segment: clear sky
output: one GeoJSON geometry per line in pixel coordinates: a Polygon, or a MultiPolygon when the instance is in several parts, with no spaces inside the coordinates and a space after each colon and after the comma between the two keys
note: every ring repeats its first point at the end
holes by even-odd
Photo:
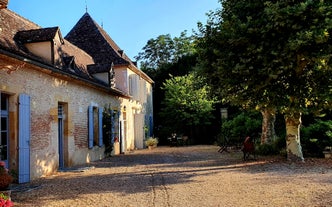
{"type": "Polygon", "coordinates": [[[64,37],[84,14],[87,10],[90,15],[110,36],[129,57],[134,60],[134,56],[138,54],[146,44],[149,39],[165,34],[169,34],[173,37],[178,37],[182,31],[187,30],[189,35],[193,29],[197,31],[197,22],[206,23],[207,18],[206,13],[221,7],[218,0],[58,0],[54,1],[40,0],[30,0],[26,1],[18,0],[9,0],[8,8],[42,27],[48,27],[59,26],[64,37]]]}

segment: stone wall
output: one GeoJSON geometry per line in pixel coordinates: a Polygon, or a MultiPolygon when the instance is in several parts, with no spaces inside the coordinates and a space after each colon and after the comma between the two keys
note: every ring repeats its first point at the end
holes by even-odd
{"type": "Polygon", "coordinates": [[[64,146],[65,166],[68,167],[81,164],[103,158],[104,154],[104,147],[95,146],[91,149],[88,148],[88,108],[91,104],[96,107],[102,107],[110,105],[116,108],[120,108],[120,104],[119,99],[101,90],[79,81],[64,76],[60,76],[27,63],[24,67],[9,74],[4,70],[0,70],[0,87],[1,93],[5,93],[10,95],[9,102],[11,116],[10,117],[10,125],[11,129],[10,138],[10,154],[9,167],[13,169],[17,168],[18,162],[17,154],[18,124],[18,95],[24,93],[30,96],[31,100],[31,128],[30,159],[31,179],[51,174],[57,170],[59,165],[58,126],[58,105],[61,104],[65,107],[64,114],[64,146]]]}

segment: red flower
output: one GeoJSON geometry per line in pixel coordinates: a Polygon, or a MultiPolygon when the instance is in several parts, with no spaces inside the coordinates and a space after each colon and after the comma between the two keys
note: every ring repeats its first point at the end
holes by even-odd
{"type": "Polygon", "coordinates": [[[10,207],[14,206],[14,204],[10,199],[10,198],[5,195],[1,194],[0,195],[0,207],[10,207]]]}

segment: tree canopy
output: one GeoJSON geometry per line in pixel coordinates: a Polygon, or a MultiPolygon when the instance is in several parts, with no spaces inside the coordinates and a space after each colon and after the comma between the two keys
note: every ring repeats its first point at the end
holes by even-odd
{"type": "Polygon", "coordinates": [[[191,74],[176,77],[172,77],[164,82],[162,89],[165,91],[165,98],[163,102],[163,107],[161,112],[161,116],[165,118],[164,119],[165,124],[174,128],[171,130],[175,130],[182,131],[188,127],[198,126],[202,126],[210,124],[213,108],[216,101],[210,94],[210,88],[205,82],[203,78],[190,73],[191,74]]]}
{"type": "MultiPolygon", "coordinates": [[[[253,1],[237,0],[222,0],[222,10],[210,14],[210,19],[206,25],[201,25],[199,29],[200,33],[198,44],[198,50],[201,66],[204,70],[204,74],[208,77],[224,101],[235,105],[253,108],[275,108],[287,115],[287,123],[297,123],[293,118],[299,118],[301,113],[305,113],[312,110],[316,111],[332,105],[332,71],[331,66],[332,46],[331,42],[332,22],[332,2],[321,0],[281,0],[275,1],[257,0],[253,1]]],[[[293,135],[286,138],[295,137],[299,145],[299,135],[293,135]]]]}
{"type": "Polygon", "coordinates": [[[200,31],[204,34],[199,45],[200,59],[204,65],[207,59],[210,67],[204,67],[206,74],[223,86],[218,88],[224,100],[237,105],[241,104],[252,107],[274,106],[280,109],[299,110],[305,112],[310,106],[323,107],[331,105],[331,59],[332,51],[330,34],[332,27],[331,3],[327,1],[287,1],[246,1],[224,0],[223,5],[223,11],[214,13],[218,16],[211,16],[209,24],[204,27],[200,26],[200,31]]]}
{"type": "Polygon", "coordinates": [[[193,39],[191,36],[187,36],[187,31],[182,31],[179,37],[172,38],[170,34],[163,35],[159,35],[159,36],[155,38],[151,38],[143,48],[143,51],[138,54],[135,58],[137,61],[141,61],[141,69],[158,69],[162,66],[166,64],[170,64],[175,63],[182,57],[192,55],[194,52],[193,39]]]}

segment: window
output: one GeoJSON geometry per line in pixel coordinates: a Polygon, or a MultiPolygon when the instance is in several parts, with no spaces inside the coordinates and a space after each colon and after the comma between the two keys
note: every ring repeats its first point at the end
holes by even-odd
{"type": "Polygon", "coordinates": [[[129,82],[128,80],[129,84],[129,95],[133,96],[133,77],[131,74],[129,77],[129,82]]]}
{"type": "Polygon", "coordinates": [[[88,127],[89,131],[88,136],[88,144],[89,148],[91,148],[95,146],[103,146],[103,140],[102,125],[103,109],[101,106],[100,108],[93,106],[89,106],[88,115],[88,127]]]}
{"type": "Polygon", "coordinates": [[[138,100],[139,98],[139,91],[140,83],[139,76],[136,74],[132,74],[130,75],[129,76],[129,95],[131,95],[134,99],[138,100]]]}

